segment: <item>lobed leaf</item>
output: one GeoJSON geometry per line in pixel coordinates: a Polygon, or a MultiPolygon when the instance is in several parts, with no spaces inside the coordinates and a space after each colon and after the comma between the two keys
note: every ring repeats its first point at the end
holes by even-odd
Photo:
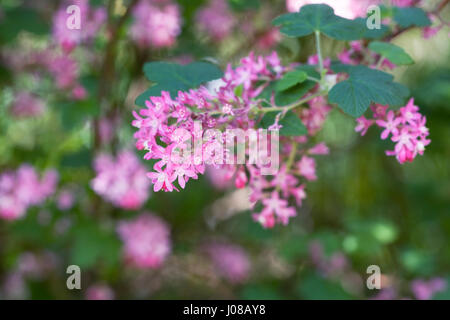
{"type": "Polygon", "coordinates": [[[136,98],[135,104],[139,106],[144,106],[147,99],[151,96],[160,96],[162,91],[167,91],[173,96],[177,94],[179,90],[184,91],[198,87],[203,83],[221,78],[223,76],[223,72],[216,66],[210,63],[204,62],[194,62],[187,65],[183,65],[166,62],[152,62],[144,64],[144,73],[147,79],[155,83],[157,83],[136,98]]]}
{"type": "Polygon", "coordinates": [[[409,94],[409,90],[404,86],[393,81],[393,76],[387,73],[362,66],[337,65],[332,68],[336,72],[345,72],[349,74],[349,78],[335,85],[329,92],[329,101],[336,104],[346,113],[354,117],[358,117],[362,115],[372,103],[378,103],[384,105],[397,106],[404,103],[409,94]]]}

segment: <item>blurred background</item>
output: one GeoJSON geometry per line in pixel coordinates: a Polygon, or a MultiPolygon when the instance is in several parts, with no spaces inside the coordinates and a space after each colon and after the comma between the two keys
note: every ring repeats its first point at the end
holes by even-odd
{"type": "MultiPolygon", "coordinates": [[[[0,299],[403,299],[450,299],[450,46],[448,25],[440,28],[434,36],[425,38],[420,29],[411,29],[392,40],[410,54],[416,62],[414,66],[397,68],[394,73],[398,81],[407,85],[426,118],[432,142],[423,156],[403,166],[383,152],[391,146],[372,128],[364,138],[354,131],[356,121],[334,108],[316,139],[329,145],[330,154],[317,160],[317,181],[308,184],[308,197],[288,226],[265,230],[251,219],[246,191],[228,187],[218,172],[210,171],[180,192],[153,193],[145,175],[150,166],[135,149],[131,121],[135,98],[150,85],[141,72],[144,62],[163,60],[184,63],[204,59],[215,62],[223,68],[229,63],[236,63],[250,52],[269,54],[275,49],[285,63],[304,62],[315,52],[313,38],[287,39],[271,26],[270,20],[289,9],[283,0],[170,0],[52,1],[0,0],[0,299]],[[68,33],[66,7],[76,3],[82,10],[82,30],[68,33]],[[382,273],[382,290],[368,290],[366,268],[378,264],[382,273]],[[81,290],[68,290],[66,269],[70,264],[81,267],[81,290]],[[154,254],[140,260],[135,256],[148,249],[154,254]]],[[[323,54],[335,59],[345,44],[325,38],[323,54]]],[[[429,0],[419,3],[425,8],[434,8],[442,2],[429,0]]],[[[449,5],[441,11],[442,20],[449,21],[449,5]]]]}

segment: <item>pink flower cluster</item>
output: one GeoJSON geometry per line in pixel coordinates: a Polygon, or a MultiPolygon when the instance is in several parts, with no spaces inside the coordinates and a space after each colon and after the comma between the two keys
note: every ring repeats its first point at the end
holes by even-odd
{"type": "Polygon", "coordinates": [[[411,284],[411,289],[416,299],[421,300],[428,300],[432,298],[436,293],[446,290],[447,285],[446,281],[442,278],[433,278],[428,281],[421,279],[414,280],[411,284]]]}
{"type": "Polygon", "coordinates": [[[178,5],[173,3],[169,0],[140,0],[139,2],[133,11],[134,21],[130,29],[131,38],[141,47],[145,48],[149,47],[158,48],[172,47],[175,43],[177,37],[181,31],[181,19],[178,5]]]}
{"type": "Polygon", "coordinates": [[[156,268],[162,265],[171,251],[171,245],[170,232],[168,226],[163,220],[156,216],[148,213],[144,213],[131,221],[122,221],[119,225],[117,230],[124,244],[124,253],[125,261],[138,268],[156,268]]]}
{"type": "Polygon", "coordinates": [[[431,140],[427,139],[430,130],[426,127],[426,117],[419,113],[419,108],[413,104],[415,99],[411,98],[408,103],[397,111],[387,110],[388,106],[382,106],[378,105],[371,107],[373,114],[373,119],[368,119],[363,116],[357,119],[358,124],[354,130],[361,133],[361,135],[365,135],[368,129],[375,124],[379,127],[384,129],[381,134],[381,139],[386,140],[390,135],[392,141],[396,143],[394,150],[385,152],[389,156],[395,156],[399,163],[412,162],[417,155],[423,155],[426,146],[430,144],[431,140]]]}
{"type": "Polygon", "coordinates": [[[200,31],[206,33],[211,38],[216,41],[219,41],[226,37],[232,30],[235,23],[234,18],[228,7],[228,3],[224,0],[211,0],[207,6],[201,9],[197,13],[196,20],[200,31]]]}
{"type": "MultiPolygon", "coordinates": [[[[278,77],[283,69],[276,54],[265,59],[261,57],[255,58],[252,54],[242,60],[240,66],[234,69],[229,65],[224,77],[210,85],[209,89],[204,87],[186,92],[179,92],[177,97],[173,100],[167,92],[162,92],[162,97],[151,97],[146,102],[147,108],[133,113],[136,119],[132,123],[138,130],[135,134],[137,149],[147,151],[144,157],[145,160],[155,159],[159,160],[153,165],[154,171],[148,174],[154,185],[154,191],[171,191],[179,189],[173,184],[177,180],[180,187],[184,188],[189,179],[197,179],[198,175],[204,173],[205,167],[212,158],[207,153],[217,144],[225,145],[226,133],[219,142],[215,136],[203,136],[202,130],[195,125],[196,121],[201,122],[201,126],[207,128],[216,128],[224,125],[230,128],[254,127],[256,121],[249,117],[250,110],[258,106],[256,102],[252,101],[262,90],[264,86],[254,88],[254,83],[261,77],[278,77]],[[187,150],[191,143],[191,132],[195,138],[203,139],[202,147],[189,157],[178,158],[173,150],[187,150]],[[241,98],[236,95],[235,88],[242,85],[244,89],[241,98]],[[200,112],[193,112],[196,107],[200,112]]],[[[213,160],[225,162],[226,154],[216,155],[213,160]]]]}
{"type": "Polygon", "coordinates": [[[9,172],[5,172],[0,175],[0,217],[9,220],[14,220],[23,217],[29,207],[40,205],[44,203],[46,199],[54,193],[57,185],[58,175],[55,171],[51,170],[46,172],[41,179],[33,167],[27,165],[23,165],[15,171],[9,172]]]}
{"type": "Polygon", "coordinates": [[[45,108],[44,102],[39,98],[27,92],[23,91],[17,94],[13,103],[10,109],[11,114],[16,117],[36,117],[40,115],[44,112],[45,108]]]}
{"type": "Polygon", "coordinates": [[[106,10],[102,8],[93,9],[89,4],[89,0],[74,0],[72,1],[66,1],[64,5],[57,11],[53,19],[53,37],[56,43],[58,43],[66,53],[70,52],[78,45],[92,40],[96,35],[106,20],[106,10]],[[67,8],[72,5],[75,5],[79,7],[80,11],[80,29],[72,29],[68,28],[67,23],[71,16],[75,14],[74,12],[70,13],[67,13],[67,8]]]}
{"type": "MultiPolygon", "coordinates": [[[[328,148],[322,143],[315,146],[310,144],[307,136],[292,138],[283,138],[284,146],[280,156],[286,160],[292,156],[292,163],[289,167],[283,166],[273,179],[260,173],[263,166],[259,164],[233,165],[228,163],[238,163],[226,152],[210,154],[217,144],[222,145],[234,138],[225,132],[219,137],[198,131],[197,123],[201,122],[202,127],[208,128],[245,129],[258,127],[258,113],[263,111],[262,100],[257,98],[270,81],[280,78],[282,74],[290,69],[282,66],[277,55],[275,53],[266,57],[256,57],[252,54],[242,59],[240,65],[233,69],[229,64],[223,78],[208,84],[208,88],[204,87],[186,92],[179,92],[175,100],[166,92],[162,92],[161,97],[151,97],[146,102],[147,108],[134,113],[135,119],[132,124],[139,130],[135,133],[137,149],[146,151],[145,160],[155,159],[154,171],[147,174],[154,186],[154,191],[168,191],[179,190],[173,183],[177,180],[179,187],[184,188],[189,179],[197,179],[198,174],[204,174],[205,164],[217,166],[226,172],[222,175],[226,180],[233,179],[236,188],[242,188],[248,185],[251,191],[250,201],[255,204],[261,202],[263,206],[262,212],[253,215],[254,219],[267,228],[273,227],[277,222],[287,224],[290,218],[296,215],[296,208],[288,205],[288,199],[292,197],[300,207],[306,195],[304,182],[316,179],[316,164],[313,155],[328,154],[328,148]],[[191,150],[191,135],[202,140],[201,148],[196,148],[186,156],[180,151],[191,150]],[[238,87],[242,89],[239,96],[236,92],[238,87]]],[[[308,129],[311,136],[320,129],[330,109],[323,98],[311,98],[308,108],[304,109],[299,116],[308,129]]],[[[279,128],[278,119],[284,115],[280,107],[280,114],[272,128],[279,128]]],[[[238,143],[245,143],[245,137],[238,138],[238,143]]]]}
{"type": "Polygon", "coordinates": [[[145,177],[146,170],[133,152],[123,151],[115,158],[107,154],[99,155],[95,160],[94,167],[96,171],[97,175],[91,182],[91,186],[93,190],[115,206],[130,210],[138,210],[145,202],[149,196],[149,191],[150,181],[145,177]]]}
{"type": "Polygon", "coordinates": [[[214,243],[207,246],[206,250],[214,265],[219,274],[231,283],[243,283],[248,277],[250,272],[251,266],[250,260],[247,254],[243,248],[237,245],[221,243],[214,243]]]}

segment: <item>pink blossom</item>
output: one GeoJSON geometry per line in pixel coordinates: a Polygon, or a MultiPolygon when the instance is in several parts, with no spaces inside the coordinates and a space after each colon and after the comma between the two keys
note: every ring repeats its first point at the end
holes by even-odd
{"type": "Polygon", "coordinates": [[[23,217],[29,207],[40,205],[55,192],[58,179],[58,174],[52,170],[46,172],[40,179],[34,168],[28,165],[23,165],[16,171],[5,172],[0,175],[0,217],[9,220],[14,220],[23,217]]]}
{"type": "Polygon", "coordinates": [[[386,129],[381,133],[381,137],[384,141],[391,133],[395,137],[398,133],[398,125],[400,124],[401,120],[400,118],[395,118],[394,112],[393,111],[389,111],[388,115],[387,113],[386,121],[382,120],[378,120],[377,119],[376,124],[381,127],[383,127],[386,129]]]}
{"type": "Polygon", "coordinates": [[[134,219],[129,221],[122,221],[118,226],[118,233],[124,244],[124,253],[125,261],[138,268],[159,268],[167,258],[171,250],[171,245],[170,232],[166,223],[160,218],[154,215],[148,213],[144,213],[134,219]]]}
{"type": "Polygon", "coordinates": [[[196,21],[200,30],[201,31],[207,34],[215,41],[219,41],[226,37],[232,30],[235,23],[234,18],[228,7],[226,0],[211,0],[207,6],[200,9],[197,13],[196,17],[196,21]]]}
{"type": "Polygon", "coordinates": [[[247,254],[242,247],[233,244],[217,243],[209,244],[206,249],[215,267],[219,274],[232,283],[242,283],[249,277],[251,266],[249,258],[247,254]]]}
{"type": "Polygon", "coordinates": [[[391,133],[391,141],[396,143],[394,150],[390,150],[386,151],[386,155],[396,157],[399,163],[412,162],[418,154],[423,155],[426,146],[430,144],[431,140],[427,139],[430,130],[426,127],[426,117],[419,113],[419,108],[414,104],[414,100],[410,99],[406,105],[397,111],[392,111],[386,112],[387,107],[383,106],[373,107],[371,108],[374,113],[374,120],[369,120],[363,117],[357,119],[358,124],[355,130],[360,131],[364,134],[370,126],[374,123],[378,126],[384,129],[381,134],[382,140],[387,139],[391,133]]]}
{"type": "Polygon", "coordinates": [[[298,163],[297,166],[299,174],[303,176],[308,180],[316,180],[317,178],[315,170],[316,168],[316,164],[314,159],[304,155],[298,163]]]}
{"type": "Polygon", "coordinates": [[[446,289],[447,284],[445,280],[441,278],[433,278],[428,281],[420,279],[414,280],[411,285],[411,289],[413,292],[416,299],[421,300],[428,300],[432,298],[436,293],[443,291],[446,289]]]}
{"type": "Polygon", "coordinates": [[[361,132],[361,136],[363,136],[367,133],[368,129],[372,126],[373,122],[373,121],[367,119],[363,116],[360,117],[356,119],[356,120],[358,124],[357,125],[355,128],[356,133],[357,132],[361,132]]]}
{"type": "Polygon", "coordinates": [[[160,48],[171,47],[175,44],[176,38],[181,31],[181,19],[178,5],[171,3],[170,1],[140,0],[138,4],[133,10],[134,22],[130,29],[130,35],[139,46],[145,48],[149,47],[160,48]]]}
{"type": "Polygon", "coordinates": [[[101,155],[96,158],[94,165],[97,175],[91,182],[91,186],[94,191],[116,206],[126,209],[135,210],[139,209],[149,197],[149,181],[146,177],[146,169],[140,164],[139,160],[133,153],[126,151],[121,151],[117,158],[107,155],[101,155]]]}
{"type": "Polygon", "coordinates": [[[36,117],[42,114],[45,110],[45,106],[42,100],[35,96],[30,93],[22,91],[17,94],[13,103],[9,111],[16,117],[36,117]]]}
{"type": "Polygon", "coordinates": [[[61,45],[61,46],[66,53],[70,52],[79,44],[89,41],[95,37],[99,30],[106,20],[106,10],[103,8],[92,9],[89,5],[89,0],[74,0],[72,1],[67,1],[56,13],[53,19],[53,36],[56,42],[61,45]],[[71,15],[65,11],[69,5],[77,5],[80,9],[80,29],[69,29],[67,26],[67,21],[70,16],[71,15]]]}
{"type": "Polygon", "coordinates": [[[114,300],[114,292],[109,286],[102,284],[97,284],[95,285],[91,285],[91,286],[87,288],[86,295],[86,299],[89,300],[114,300]]]}

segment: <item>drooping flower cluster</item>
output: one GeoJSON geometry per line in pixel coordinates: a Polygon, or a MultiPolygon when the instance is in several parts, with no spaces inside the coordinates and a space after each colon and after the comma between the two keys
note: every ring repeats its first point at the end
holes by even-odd
{"type": "Polygon", "coordinates": [[[232,283],[241,283],[247,279],[250,273],[251,265],[249,257],[243,248],[237,245],[222,243],[214,243],[207,246],[206,250],[214,265],[214,266],[221,276],[232,283]]]}
{"type": "Polygon", "coordinates": [[[40,205],[44,203],[46,199],[54,193],[57,184],[58,178],[56,171],[51,170],[46,172],[41,179],[33,167],[27,165],[23,165],[15,171],[5,172],[0,175],[0,218],[11,220],[19,219],[24,216],[29,207],[40,205]]]}
{"type": "Polygon", "coordinates": [[[53,37],[56,43],[59,44],[66,53],[70,52],[78,45],[92,40],[97,34],[99,30],[106,20],[106,11],[104,7],[92,8],[89,4],[89,0],[75,0],[73,1],[68,1],[55,13],[53,20],[53,37]],[[68,11],[69,7],[74,5],[79,8],[79,15],[77,15],[78,11],[68,11]],[[78,17],[79,19],[79,26],[76,25],[78,17]]]}
{"type": "Polygon", "coordinates": [[[98,156],[95,160],[94,167],[97,173],[96,177],[91,182],[91,186],[94,191],[116,206],[124,209],[133,210],[139,209],[149,197],[149,191],[150,181],[145,177],[146,170],[137,157],[131,152],[121,151],[116,158],[105,154],[98,156]]]}
{"type": "Polygon", "coordinates": [[[178,5],[169,0],[140,0],[139,2],[133,10],[134,21],[130,29],[131,38],[141,47],[145,48],[149,47],[158,48],[164,48],[174,46],[177,37],[181,31],[181,19],[178,5]]]}
{"type": "MultiPolygon", "coordinates": [[[[304,182],[316,179],[314,155],[327,154],[329,149],[323,144],[311,145],[307,136],[302,136],[295,138],[283,138],[282,159],[292,158],[289,166],[283,165],[278,172],[271,172],[272,176],[266,176],[262,171],[267,164],[255,163],[239,164],[232,148],[226,148],[227,143],[237,138],[238,145],[246,142],[245,134],[232,134],[228,129],[255,130],[255,137],[249,136],[249,142],[257,142],[259,149],[261,140],[258,114],[264,113],[263,100],[258,97],[271,80],[279,79],[289,68],[281,65],[277,55],[275,53],[266,57],[256,57],[252,54],[242,59],[240,65],[233,69],[229,64],[223,78],[212,82],[206,87],[179,93],[174,99],[166,92],[162,92],[161,97],[151,97],[146,102],[147,108],[134,113],[135,119],[132,124],[139,130],[135,133],[137,149],[146,151],[144,158],[157,160],[148,176],[152,181],[155,191],[178,191],[175,180],[182,189],[189,179],[197,179],[198,175],[204,173],[205,165],[213,165],[227,172],[222,176],[233,180],[236,188],[242,188],[248,185],[251,191],[250,201],[255,204],[262,203],[263,208],[261,212],[252,216],[265,227],[272,227],[277,223],[287,224],[290,217],[296,216],[296,209],[287,203],[291,197],[299,207],[306,196],[304,182]],[[210,129],[225,128],[225,132],[219,134],[201,131],[203,127],[210,129]],[[200,147],[192,149],[192,137],[195,142],[200,140],[200,147]]],[[[304,109],[299,116],[308,129],[310,135],[314,135],[321,127],[330,109],[322,97],[310,97],[309,108],[304,109]]],[[[278,129],[283,127],[277,122],[286,114],[281,107],[280,112],[270,129],[278,129]]],[[[250,152],[246,148],[246,155],[250,157],[250,152]]]]}
{"type": "Polygon", "coordinates": [[[430,130],[426,127],[426,117],[419,112],[419,107],[414,105],[414,100],[412,97],[408,103],[397,111],[389,110],[387,106],[382,106],[378,105],[371,107],[373,114],[373,119],[368,119],[363,116],[357,119],[358,124],[355,129],[357,132],[361,132],[361,135],[365,135],[368,129],[374,124],[384,129],[381,134],[381,139],[385,140],[390,136],[392,141],[396,143],[394,150],[390,151],[385,151],[387,155],[396,157],[399,163],[412,162],[417,155],[423,155],[426,146],[430,144],[431,140],[427,139],[430,130]]]}
{"type": "Polygon", "coordinates": [[[169,227],[162,219],[149,213],[145,213],[131,221],[122,221],[119,225],[117,230],[124,244],[124,255],[125,261],[138,268],[156,268],[162,265],[171,251],[171,244],[169,227]]]}
{"type": "Polygon", "coordinates": [[[226,37],[232,30],[232,28],[235,23],[234,18],[228,7],[227,1],[223,0],[211,0],[207,6],[201,9],[197,13],[196,20],[200,31],[205,33],[211,38],[216,41],[219,41],[226,37]]]}

